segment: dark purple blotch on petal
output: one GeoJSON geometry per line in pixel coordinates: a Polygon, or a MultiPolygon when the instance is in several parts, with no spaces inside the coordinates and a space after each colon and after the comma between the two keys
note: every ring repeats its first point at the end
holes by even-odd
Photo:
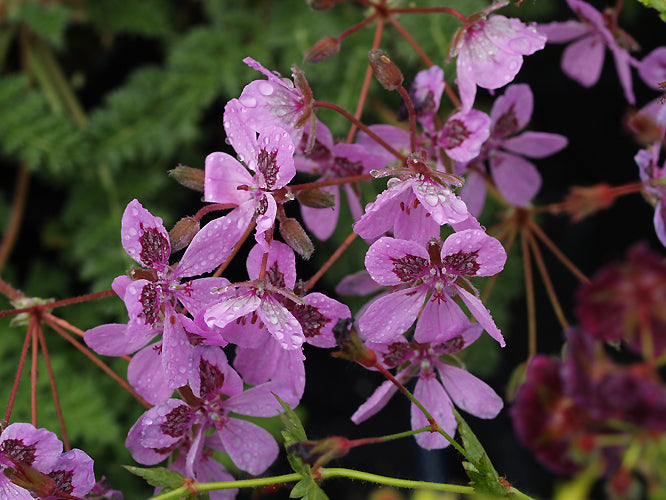
{"type": "Polygon", "coordinates": [[[498,118],[493,127],[493,137],[508,137],[514,135],[519,129],[519,125],[514,109],[514,104],[509,109],[498,118]]]}
{"type": "Polygon", "coordinates": [[[159,312],[159,297],[158,284],[150,283],[142,288],[140,301],[143,307],[143,312],[140,314],[144,316],[146,324],[152,325],[157,321],[159,312]]]}
{"type": "Polygon", "coordinates": [[[442,263],[448,273],[452,273],[460,275],[474,276],[481,266],[477,263],[478,251],[467,253],[460,251],[457,253],[445,256],[442,263]]]}
{"type": "Polygon", "coordinates": [[[54,493],[61,493],[70,494],[73,490],[72,482],[73,476],[73,471],[65,470],[55,470],[48,474],[54,481],[56,486],[55,487],[54,493]]]}
{"type": "Polygon", "coordinates": [[[307,304],[296,304],[291,312],[301,325],[306,338],[310,338],[315,337],[320,334],[321,330],[331,319],[328,318],[321,314],[317,308],[307,304]]]}
{"type": "Polygon", "coordinates": [[[392,368],[401,364],[414,356],[413,350],[408,343],[402,342],[396,342],[388,346],[389,352],[382,354],[382,359],[384,363],[388,368],[392,368]]]}
{"type": "Polygon", "coordinates": [[[443,129],[443,141],[446,149],[452,149],[460,146],[471,134],[465,125],[462,120],[453,119],[447,121],[443,129]]]}
{"type": "Polygon", "coordinates": [[[278,288],[285,288],[286,285],[283,273],[279,269],[277,261],[271,266],[266,268],[266,280],[272,285],[278,288]]]}
{"type": "Polygon", "coordinates": [[[170,254],[170,245],[167,239],[155,228],[150,228],[146,229],[141,225],[143,232],[139,239],[141,247],[140,257],[142,261],[142,263],[148,267],[154,267],[165,262],[168,258],[170,254]]]}
{"type": "Polygon", "coordinates": [[[421,257],[408,254],[400,258],[391,258],[393,265],[393,271],[400,280],[404,282],[410,282],[418,278],[425,268],[429,265],[429,261],[421,257]]]}
{"type": "Polygon", "coordinates": [[[36,449],[35,445],[26,445],[19,439],[5,439],[0,445],[0,452],[17,461],[31,466],[35,459],[36,453],[36,449]]]}
{"type": "Polygon", "coordinates": [[[277,151],[268,152],[262,148],[258,155],[257,163],[258,169],[262,174],[266,183],[266,185],[270,190],[274,187],[277,179],[278,169],[276,159],[277,155],[277,151]]]}
{"type": "Polygon", "coordinates": [[[172,437],[179,437],[183,435],[186,430],[190,427],[190,423],[193,415],[189,408],[186,406],[181,405],[176,407],[166,415],[166,421],[160,425],[160,430],[165,434],[172,437]]]}
{"type": "Polygon", "coordinates": [[[340,177],[360,175],[363,171],[363,165],[361,161],[354,162],[342,157],[336,157],[333,162],[331,170],[340,177]]]}
{"type": "Polygon", "coordinates": [[[201,397],[205,399],[210,395],[214,395],[217,393],[224,383],[225,377],[224,373],[221,372],[218,367],[204,359],[201,357],[199,370],[200,370],[201,387],[200,389],[201,397]]]}

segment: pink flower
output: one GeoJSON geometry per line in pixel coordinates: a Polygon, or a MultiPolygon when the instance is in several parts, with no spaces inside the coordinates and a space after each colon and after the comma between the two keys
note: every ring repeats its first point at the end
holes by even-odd
{"type": "Polygon", "coordinates": [[[634,159],[639,167],[640,177],[644,184],[645,191],[655,206],[655,211],[653,221],[657,236],[662,244],[666,247],[666,165],[658,166],[660,147],[656,146],[648,150],[640,150],[636,155],[634,159]],[[655,181],[660,183],[653,185],[655,181]]]}
{"type": "Polygon", "coordinates": [[[633,92],[630,66],[640,64],[634,58],[629,55],[628,49],[636,50],[637,46],[636,42],[617,26],[617,13],[612,9],[606,9],[603,14],[581,0],[567,0],[568,5],[579,17],[580,21],[554,22],[538,26],[539,32],[547,36],[549,43],[560,43],[573,42],[564,51],[562,59],[562,70],[570,77],[585,87],[591,87],[598,81],[602,69],[606,46],[612,52],[618,73],[628,103],[635,104],[635,98],[633,92]]]}
{"type": "Polygon", "coordinates": [[[168,234],[160,218],[152,215],[136,199],[127,206],[122,218],[121,239],[126,253],[146,269],[133,269],[130,277],[122,276],[113,281],[113,289],[125,303],[129,316],[128,324],[110,324],[98,326],[86,332],[84,338],[87,344],[100,355],[117,356],[131,354],[144,347],[132,360],[128,369],[129,381],[145,399],[156,404],[169,397],[174,389],[185,384],[185,368],[188,362],[191,345],[183,324],[183,315],[178,311],[180,302],[191,314],[195,314],[213,300],[212,290],[228,284],[225,278],[204,278],[187,281],[183,279],[211,271],[229,256],[243,229],[239,229],[234,213],[211,222],[195,235],[178,265],[169,265],[171,250],[168,234]],[[158,334],[162,335],[161,342],[145,347],[158,334]]]}
{"type": "MultiPolygon", "coordinates": [[[[453,404],[476,417],[489,419],[495,417],[503,407],[502,399],[486,384],[463,369],[452,366],[441,361],[442,355],[452,355],[466,347],[476,340],[481,333],[481,327],[467,323],[466,326],[461,325],[455,336],[444,343],[426,343],[408,342],[402,339],[392,343],[371,343],[370,345],[379,355],[380,361],[388,368],[401,367],[396,377],[404,384],[413,377],[419,376],[413,393],[443,429],[453,438],[456,430],[456,422],[451,408],[453,404]]],[[[397,387],[390,381],[385,381],[350,418],[357,424],[372,416],[382,409],[397,391],[397,387]]],[[[425,449],[435,449],[447,447],[450,443],[439,433],[422,433],[415,435],[416,442],[425,449]]],[[[422,412],[412,403],[411,408],[411,426],[414,430],[427,426],[428,422],[422,412]]]]}
{"type": "Polygon", "coordinates": [[[539,191],[541,184],[541,177],[535,166],[523,157],[541,158],[554,154],[567,146],[567,137],[552,133],[527,131],[518,133],[528,125],[533,109],[533,94],[528,84],[515,84],[508,87],[502,96],[496,99],[491,112],[491,133],[477,158],[465,165],[459,165],[458,168],[465,168],[469,174],[460,194],[473,214],[479,215],[483,207],[486,193],[485,180],[482,175],[486,169],[486,161],[495,185],[507,202],[517,206],[526,206],[539,191]]]}
{"type": "Polygon", "coordinates": [[[302,72],[296,66],[292,67],[294,81],[282,77],[277,73],[270,71],[249,56],[242,60],[249,66],[265,75],[268,80],[256,80],[247,85],[242,92],[239,98],[240,103],[244,109],[244,118],[249,126],[257,132],[271,126],[277,126],[287,131],[294,144],[298,144],[302,135],[304,127],[311,119],[314,115],[312,106],[313,100],[312,92],[302,72]]]}
{"type": "Polygon", "coordinates": [[[37,494],[38,498],[54,499],[67,495],[73,497],[83,497],[92,489],[95,483],[92,459],[80,449],[73,449],[62,454],[63,444],[54,433],[42,428],[38,429],[27,423],[13,423],[5,428],[0,435],[0,497],[14,500],[33,500],[37,494]],[[38,479],[34,473],[28,473],[27,466],[45,475],[38,479]]]}
{"type": "Polygon", "coordinates": [[[293,156],[294,152],[294,143],[285,130],[275,126],[270,126],[261,130],[258,137],[255,131],[247,125],[241,104],[234,98],[225,107],[223,123],[229,142],[236,152],[240,161],[226,153],[216,152],[206,156],[205,165],[204,200],[211,202],[236,204],[240,219],[244,222],[256,217],[256,241],[265,248],[268,248],[264,235],[274,224],[277,211],[276,192],[285,187],[295,175],[293,156]]]}
{"type": "Polygon", "coordinates": [[[407,331],[416,320],[414,339],[419,343],[431,342],[442,343],[453,337],[468,320],[453,298],[457,294],[484,329],[504,347],[505,342],[490,314],[478,297],[460,285],[457,279],[475,276],[491,276],[502,270],[506,259],[506,254],[500,242],[483,231],[471,229],[452,234],[443,243],[432,241],[426,245],[410,241],[384,237],[373,243],[366,254],[365,265],[372,278],[381,285],[393,287],[391,292],[378,297],[368,305],[358,320],[360,331],[368,341],[389,343],[407,331]]]}
{"type": "MultiPolygon", "coordinates": [[[[482,18],[461,28],[455,35],[456,42],[453,56],[457,55],[457,79],[463,111],[471,110],[474,102],[477,85],[489,89],[497,89],[512,81],[521,68],[524,55],[529,55],[544,48],[547,37],[537,32],[535,25],[527,26],[519,20],[498,15],[493,15],[486,19],[482,18]]],[[[488,10],[493,10],[506,5],[506,2],[491,6],[488,10]]]]}

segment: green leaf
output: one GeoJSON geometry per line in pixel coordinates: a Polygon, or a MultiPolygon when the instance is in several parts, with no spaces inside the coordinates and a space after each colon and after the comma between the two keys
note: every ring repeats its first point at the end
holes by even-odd
{"type": "Polygon", "coordinates": [[[666,22],[666,0],[639,0],[640,2],[649,7],[656,9],[660,14],[661,19],[666,22]]]}
{"type": "Polygon", "coordinates": [[[314,480],[313,478],[308,476],[298,482],[290,492],[290,498],[303,498],[306,500],[328,500],[327,496],[314,480]]]}
{"type": "Polygon", "coordinates": [[[174,489],[180,486],[185,477],[179,472],[161,467],[153,468],[143,468],[124,465],[123,467],[131,473],[143,478],[152,486],[174,489]]]}
{"type": "Polygon", "coordinates": [[[285,447],[288,447],[294,443],[307,440],[307,437],[303,426],[299,418],[289,405],[279,398],[275,393],[274,396],[278,401],[285,411],[284,413],[280,414],[280,418],[284,426],[284,430],[281,433],[285,440],[285,447]]]}
{"type": "Polygon", "coordinates": [[[488,493],[499,496],[507,496],[508,492],[499,482],[499,477],[497,473],[480,442],[459,413],[454,408],[453,410],[458,426],[458,431],[463,441],[464,448],[474,463],[463,461],[463,466],[475,490],[482,493],[488,493]]]}

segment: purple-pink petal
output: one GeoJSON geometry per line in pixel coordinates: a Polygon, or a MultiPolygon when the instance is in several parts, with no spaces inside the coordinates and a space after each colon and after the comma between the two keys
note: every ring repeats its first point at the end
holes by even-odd
{"type": "Polygon", "coordinates": [[[161,404],[173,395],[175,387],[169,384],[165,376],[162,361],[161,351],[162,347],[161,343],[155,343],[147,346],[135,354],[132,358],[128,366],[127,378],[131,386],[147,401],[154,405],[161,404]]]}
{"type": "Polygon", "coordinates": [[[441,260],[446,265],[447,273],[471,276],[491,276],[501,271],[506,261],[506,253],[501,243],[495,238],[488,235],[485,231],[471,229],[457,232],[448,236],[441,248],[441,260]]]}
{"type": "Polygon", "coordinates": [[[371,277],[378,283],[385,286],[393,286],[413,282],[422,277],[429,271],[430,260],[427,250],[421,245],[412,241],[403,240],[387,237],[382,237],[373,243],[368,250],[365,257],[365,265],[371,277]]]}
{"type": "Polygon", "coordinates": [[[227,153],[215,152],[208,155],[205,160],[204,195],[204,200],[208,202],[225,203],[240,205],[250,197],[248,190],[239,190],[238,186],[250,186],[253,182],[253,177],[244,166],[227,153]]]}
{"type": "Polygon", "coordinates": [[[489,161],[490,170],[494,181],[498,189],[507,202],[513,205],[523,207],[529,204],[539,191],[541,184],[541,176],[534,165],[520,156],[495,150],[489,161]]]}
{"type": "Polygon", "coordinates": [[[241,469],[251,474],[256,475],[263,473],[273,462],[277,457],[279,450],[274,438],[264,429],[250,422],[229,417],[220,431],[216,432],[219,439],[235,465],[241,469]]]}
{"type": "Polygon", "coordinates": [[[231,322],[237,319],[253,312],[259,307],[261,300],[256,294],[246,289],[240,289],[236,295],[224,294],[219,303],[209,308],[204,314],[204,320],[208,326],[222,328],[231,322]]]}
{"type": "MultiPolygon", "coordinates": [[[[443,430],[453,438],[457,425],[451,407],[451,402],[443,387],[432,372],[426,374],[422,374],[417,381],[414,391],[414,395],[428,411],[443,430]]],[[[441,434],[434,432],[423,432],[414,436],[419,446],[427,450],[444,448],[451,444],[441,434]]],[[[411,404],[411,427],[415,430],[430,425],[428,421],[419,408],[411,404]]]]}
{"type": "Polygon", "coordinates": [[[86,331],[84,335],[84,340],[89,347],[99,354],[107,356],[120,356],[132,354],[143,347],[155,336],[161,332],[151,327],[130,329],[127,324],[106,324],[98,326],[86,331]]]}
{"type": "Polygon", "coordinates": [[[268,330],[284,349],[289,350],[300,348],[304,341],[304,336],[302,328],[300,324],[292,314],[277,300],[268,293],[263,296],[257,311],[258,315],[268,330]]]}
{"type": "Polygon", "coordinates": [[[590,26],[574,20],[570,20],[562,22],[554,22],[538,25],[538,31],[547,36],[547,43],[565,43],[581,37],[591,32],[594,29],[590,26]]]}
{"type": "Polygon", "coordinates": [[[187,335],[180,321],[179,315],[169,304],[165,309],[165,321],[162,346],[162,362],[166,379],[171,387],[181,387],[187,383],[187,368],[189,364],[189,358],[192,348],[187,335]]]}
{"type": "Polygon", "coordinates": [[[35,428],[32,424],[17,422],[6,427],[0,435],[0,461],[9,467],[13,467],[12,462],[7,458],[11,457],[44,473],[48,473],[62,453],[63,445],[54,433],[44,428],[35,428]]]}
{"type": "Polygon", "coordinates": [[[83,497],[92,489],[95,484],[94,469],[93,471],[94,462],[86,453],[76,448],[62,454],[58,459],[49,475],[56,480],[56,492],[62,492],[74,496],[83,497]],[[59,484],[57,478],[65,478],[65,484],[59,484]]]}
{"type": "Polygon", "coordinates": [[[135,198],[127,206],[123,214],[121,224],[121,239],[123,247],[130,257],[143,266],[156,269],[160,271],[166,266],[170,253],[170,247],[168,234],[162,223],[162,219],[153,215],[140,204],[135,198]]]}
{"type": "Polygon", "coordinates": [[[642,59],[637,67],[639,75],[647,85],[654,89],[659,89],[659,85],[661,82],[666,81],[666,47],[662,46],[655,49],[642,59]]]}
{"type": "Polygon", "coordinates": [[[397,391],[396,385],[387,380],[382,383],[373,393],[354,413],[351,417],[351,420],[356,424],[363,422],[377,413],[387,404],[390,399],[397,391]]]}
{"type": "MultiPolygon", "coordinates": [[[[277,240],[273,240],[268,251],[268,258],[266,266],[266,277],[271,284],[277,287],[291,289],[294,287],[296,280],[296,268],[294,251],[287,245],[277,240]]],[[[249,277],[252,281],[258,279],[261,271],[261,265],[265,251],[261,246],[255,245],[249,252],[246,262],[246,266],[249,277]]]]}
{"type": "Polygon", "coordinates": [[[495,100],[491,111],[492,129],[493,137],[507,137],[513,135],[527,126],[533,111],[533,94],[528,84],[514,84],[507,87],[504,93],[495,100]]]}
{"type": "Polygon", "coordinates": [[[465,370],[450,365],[446,365],[442,363],[437,363],[437,369],[444,388],[457,407],[477,417],[481,418],[490,419],[496,417],[503,406],[503,401],[495,392],[491,387],[465,370]]]}
{"type": "Polygon", "coordinates": [[[527,131],[517,136],[508,138],[503,141],[501,147],[506,150],[532,158],[542,158],[557,153],[568,145],[568,139],[564,136],[552,133],[527,131]]]}
{"type": "Polygon", "coordinates": [[[445,298],[431,297],[426,303],[424,308],[417,321],[414,334],[414,339],[421,344],[429,342],[436,343],[443,343],[460,334],[464,327],[469,324],[469,320],[462,310],[455,302],[452,297],[445,298]]]}
{"type": "Polygon", "coordinates": [[[603,64],[606,46],[601,36],[597,34],[591,34],[580,39],[572,43],[565,48],[562,59],[562,69],[565,74],[585,87],[590,87],[597,83],[600,76],[603,64]]]}
{"type": "Polygon", "coordinates": [[[505,347],[506,343],[499,329],[496,325],[490,313],[479,298],[467,291],[461,287],[456,286],[459,295],[471,313],[492,338],[498,341],[501,347],[505,347]]]}
{"type": "Polygon", "coordinates": [[[333,195],[334,201],[334,206],[329,208],[312,208],[301,204],[300,207],[302,217],[307,228],[315,237],[321,241],[325,241],[332,236],[336,228],[339,215],[340,199],[338,186],[327,186],[320,189],[333,195]]]}
{"type": "Polygon", "coordinates": [[[417,287],[394,291],[385,295],[381,295],[372,301],[363,312],[358,321],[361,332],[370,342],[390,342],[408,330],[416,319],[423,305],[427,291],[427,286],[422,285],[417,287]]]}

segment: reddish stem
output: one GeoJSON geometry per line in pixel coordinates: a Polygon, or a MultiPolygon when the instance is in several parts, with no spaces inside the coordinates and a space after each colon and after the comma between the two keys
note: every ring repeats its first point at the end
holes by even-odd
{"type": "Polygon", "coordinates": [[[406,105],[408,112],[409,119],[410,141],[410,150],[413,154],[416,150],[416,112],[412,102],[411,98],[405,88],[401,84],[397,89],[406,105]]]}
{"type": "Polygon", "coordinates": [[[521,233],[521,247],[523,259],[528,319],[528,359],[532,359],[536,354],[536,319],[534,293],[534,283],[528,241],[528,235],[529,229],[523,226],[521,233]]]}
{"type": "Polygon", "coordinates": [[[31,318],[29,327],[29,331],[32,339],[31,362],[30,380],[31,388],[30,401],[31,399],[31,422],[34,427],[37,427],[37,390],[38,368],[38,355],[39,351],[38,336],[41,329],[41,323],[38,314],[34,314],[31,318]]]}
{"type": "Polygon", "coordinates": [[[419,56],[430,69],[434,64],[416,41],[409,33],[393,16],[389,16],[388,19],[389,21],[403,37],[412,47],[419,56]]]}
{"type": "Polygon", "coordinates": [[[334,104],[322,101],[315,101],[313,104],[314,107],[319,107],[331,109],[341,114],[351,122],[355,124],[359,128],[398,159],[402,161],[406,161],[406,157],[396,150],[355,117],[341,107],[334,104]]]}
{"type": "Polygon", "coordinates": [[[368,25],[378,17],[380,13],[376,12],[370,16],[362,21],[351,27],[346,30],[334,39],[339,42],[343,40],[343,39],[359,30],[368,25]]]}
{"type": "Polygon", "coordinates": [[[388,10],[391,14],[395,13],[412,14],[437,13],[445,13],[450,14],[454,16],[463,22],[463,24],[467,22],[468,18],[462,14],[462,13],[455,9],[447,7],[407,7],[403,8],[392,8],[388,10]]]}
{"type": "Polygon", "coordinates": [[[354,182],[372,180],[373,178],[371,174],[362,174],[364,175],[350,176],[330,179],[308,183],[289,186],[288,189],[292,192],[335,185],[346,184],[354,182]]]}
{"type": "Polygon", "coordinates": [[[146,401],[123,379],[117,374],[107,365],[93,353],[65,331],[65,330],[54,324],[50,324],[51,327],[93,362],[112,378],[144,406],[148,409],[153,407],[146,401]]]}
{"type": "Polygon", "coordinates": [[[27,330],[19,361],[19,363],[14,381],[10,394],[8,404],[2,424],[2,430],[8,425],[13,407],[16,397],[23,370],[27,356],[28,349],[30,344],[31,334],[29,330],[27,330]]]}
{"type": "Polygon", "coordinates": [[[533,220],[529,219],[528,222],[530,228],[535,234],[549,249],[582,283],[588,283],[589,279],[574,265],[552,241],[533,220]]]}
{"type": "Polygon", "coordinates": [[[196,221],[200,221],[202,217],[210,212],[236,208],[238,206],[235,204],[228,204],[219,203],[215,204],[208,205],[200,209],[193,217],[196,221]]]}
{"type": "Polygon", "coordinates": [[[45,363],[47,370],[56,412],[60,427],[65,451],[69,451],[70,447],[67,433],[65,425],[54,376],[45,338],[42,330],[40,328],[39,336],[39,340],[45,363]]]}
{"type": "Polygon", "coordinates": [[[336,262],[342,254],[349,246],[358,235],[352,231],[337,249],[313,276],[308,280],[304,286],[304,290],[307,291],[311,289],[314,285],[332,265],[332,264],[336,262]]]}
{"type": "Polygon", "coordinates": [[[61,300],[50,303],[31,306],[24,308],[0,311],[0,317],[11,316],[26,312],[33,313],[40,313],[47,309],[88,301],[107,296],[114,295],[114,291],[110,289],[105,291],[93,293],[61,300]]]}
{"type": "Polygon", "coordinates": [[[29,182],[28,170],[25,162],[21,161],[20,163],[14,190],[14,195],[9,220],[0,245],[0,272],[4,267],[8,259],[17,237],[21,224],[22,219],[24,214],[29,182]]]}

